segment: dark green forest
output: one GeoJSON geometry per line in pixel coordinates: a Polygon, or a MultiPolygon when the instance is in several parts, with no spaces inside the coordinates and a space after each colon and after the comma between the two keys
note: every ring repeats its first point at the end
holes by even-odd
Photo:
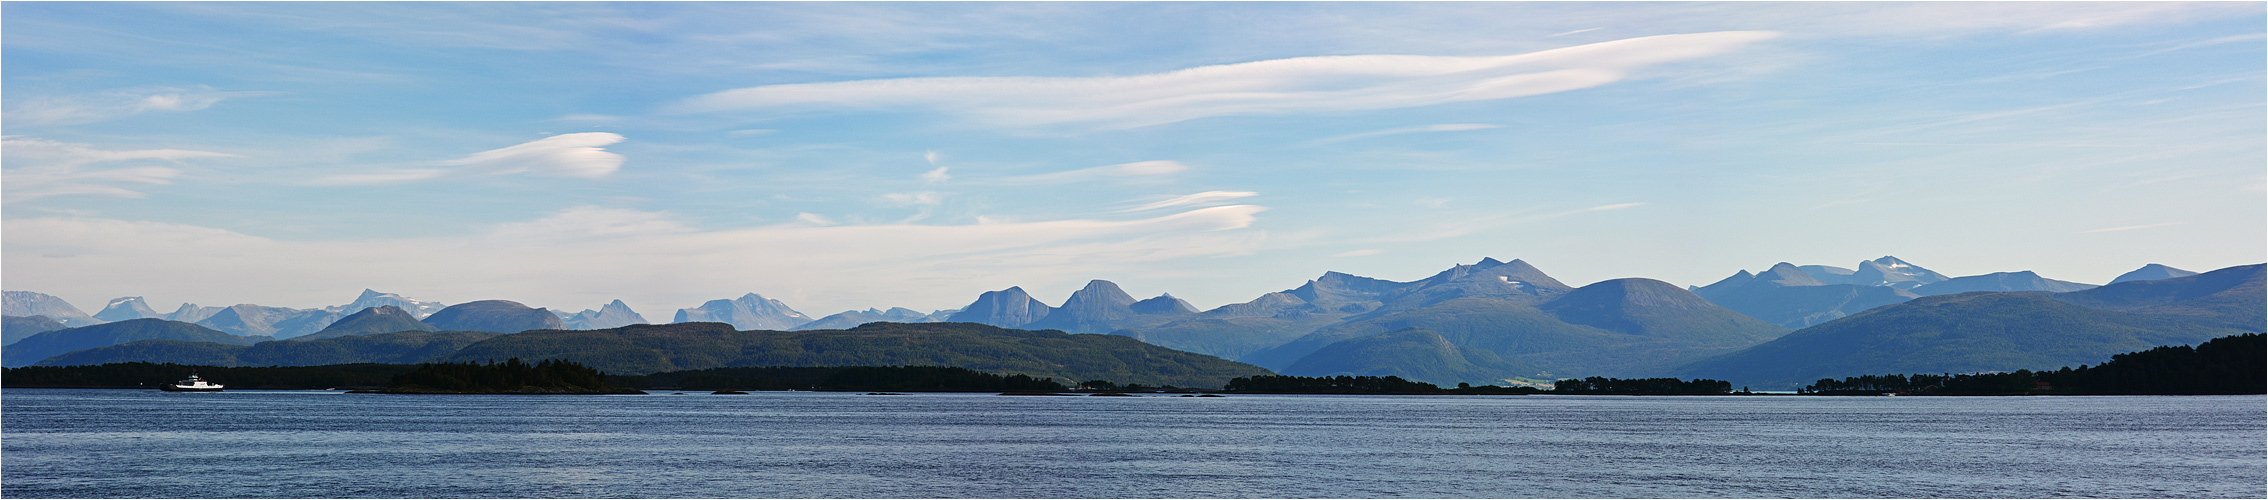
{"type": "Polygon", "coordinates": [[[512,357],[503,362],[471,363],[427,363],[418,365],[414,370],[394,377],[383,392],[394,393],[568,393],[587,394],[642,393],[636,390],[613,386],[602,371],[564,360],[543,360],[531,365],[512,357]]]}
{"type": "Polygon", "coordinates": [[[1584,379],[1565,379],[1557,381],[1553,392],[1567,394],[1638,395],[1715,395],[1732,393],[1731,384],[1725,381],[1706,379],[1685,380],[1673,378],[1620,379],[1600,377],[1588,377],[1584,379]]]}
{"type": "Polygon", "coordinates": [[[2163,346],[2148,350],[2115,355],[2109,361],[2096,366],[2065,367],[2050,371],[2019,370],[2011,373],[1870,375],[1840,379],[1822,379],[1798,391],[1802,393],[1825,395],[1867,395],[1889,393],[1916,395],[2008,395],[2033,394],[2116,395],[2268,394],[2268,337],[2255,333],[2211,339],[2197,346],[2163,346]]]}
{"type": "Polygon", "coordinates": [[[1310,377],[1262,375],[1232,379],[1225,388],[1225,392],[1276,394],[1441,394],[1446,392],[1434,384],[1409,381],[1396,376],[1358,376],[1310,377]]]}
{"type": "Polygon", "coordinates": [[[660,373],[648,375],[611,377],[613,382],[621,386],[644,388],[670,388],[705,391],[728,390],[900,391],[907,392],[997,392],[1062,391],[1067,389],[1060,383],[1019,374],[1004,376],[955,367],[927,366],[896,366],[892,367],[751,367],[719,368],[660,373]]]}
{"type": "Polygon", "coordinates": [[[375,388],[387,386],[395,377],[416,370],[416,365],[362,363],[313,366],[228,367],[139,362],[68,366],[37,366],[9,368],[0,376],[0,388],[153,388],[180,380],[194,373],[230,389],[295,390],[341,388],[375,388]]]}
{"type": "Polygon", "coordinates": [[[514,358],[500,363],[355,364],[284,367],[226,367],[134,362],[87,366],[9,368],[0,377],[0,388],[155,388],[195,373],[234,390],[381,389],[391,392],[494,392],[498,393],[625,392],[629,389],[872,391],[930,392],[1017,392],[1066,390],[1061,383],[1019,374],[997,375],[962,368],[927,366],[865,367],[758,367],[724,368],[613,377],[572,362],[547,360],[531,365],[514,358]]]}

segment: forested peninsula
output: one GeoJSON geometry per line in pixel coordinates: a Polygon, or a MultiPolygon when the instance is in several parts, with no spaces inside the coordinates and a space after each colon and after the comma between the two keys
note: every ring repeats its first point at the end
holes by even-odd
{"type": "Polygon", "coordinates": [[[2165,395],[2268,394],[2268,337],[2255,333],[2213,339],[2196,346],[2163,346],[2149,350],[2115,355],[2109,361],[2096,366],[2063,367],[2057,370],[2019,370],[2011,373],[1874,375],[1820,380],[1798,391],[1803,394],[1834,395],[1902,394],[1907,395],[2165,395]]]}

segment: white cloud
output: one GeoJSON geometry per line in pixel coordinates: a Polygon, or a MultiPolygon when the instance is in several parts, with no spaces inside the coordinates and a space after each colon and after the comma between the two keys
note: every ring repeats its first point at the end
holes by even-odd
{"type": "Polygon", "coordinates": [[[1779,35],[1774,32],[1741,31],[1643,37],[1515,55],[1474,57],[1394,55],[1318,56],[1197,67],[1161,73],[1115,77],[934,77],[777,85],[743,88],[694,97],[666,107],[666,111],[681,113],[745,112],[808,106],[925,108],[966,115],[983,121],[1010,126],[1085,124],[1107,128],[1129,128],[1209,117],[1387,109],[1527,96],[1596,87],[1625,79],[1632,71],[1651,65],[1717,55],[1779,35]]]}
{"type": "Polygon", "coordinates": [[[884,195],[884,199],[896,205],[903,206],[932,206],[942,204],[942,195],[936,192],[924,191],[922,192],[898,193],[891,193],[884,195]]]}
{"type": "Polygon", "coordinates": [[[1310,141],[1308,145],[1313,145],[1340,142],[1351,140],[1383,136],[1416,133],[1441,132],[1454,132],[1502,128],[1502,125],[1486,124],[1440,124],[1424,126],[1399,128],[1343,135],[1310,141]]]}
{"type": "Polygon", "coordinates": [[[940,166],[925,173],[920,176],[925,182],[933,184],[949,180],[951,177],[947,172],[948,167],[940,166]]]}
{"type": "Polygon", "coordinates": [[[95,195],[128,198],[144,198],[144,193],[123,187],[118,184],[167,185],[182,173],[180,169],[154,163],[158,162],[176,164],[187,159],[230,157],[236,156],[223,153],[173,149],[133,150],[102,150],[86,144],[68,143],[16,136],[0,137],[0,163],[4,163],[6,201],[12,203],[54,196],[79,195],[95,195]]]}
{"type": "Polygon", "coordinates": [[[6,260],[4,280],[11,286],[71,297],[137,294],[216,303],[255,303],[301,307],[337,304],[366,287],[448,302],[503,298],[531,304],[597,304],[620,297],[652,313],[752,291],[773,295],[801,289],[812,299],[794,305],[807,311],[894,305],[934,308],[959,306],[985,286],[1080,281],[1154,262],[1241,254],[1258,247],[1262,234],[1249,230],[1262,206],[1223,206],[1130,220],[1077,219],[954,225],[860,224],[821,226],[799,223],[721,230],[697,230],[664,213],[582,206],[470,236],[318,241],[279,240],[201,226],[75,217],[10,219],[0,230],[0,251],[6,260]]]}
{"type": "Polygon", "coordinates": [[[461,158],[442,162],[442,164],[461,166],[464,173],[490,174],[511,174],[526,173],[549,176],[592,178],[603,177],[618,170],[624,161],[624,157],[600,148],[625,140],[621,135],[601,132],[585,132],[559,135],[504,148],[481,152],[461,158]]]}
{"type": "Polygon", "coordinates": [[[70,96],[12,97],[6,115],[9,125],[72,125],[103,121],[150,112],[176,112],[202,110],[228,99],[271,94],[276,92],[243,91],[223,92],[204,85],[195,88],[153,87],[116,90],[94,94],[70,96]]]}
{"type": "Polygon", "coordinates": [[[1576,212],[1589,212],[1617,210],[1635,207],[1645,205],[1645,203],[1624,203],[1620,204],[1613,204],[1587,208],[1576,212]]]}
{"type": "Polygon", "coordinates": [[[796,220],[806,224],[821,226],[828,226],[837,225],[836,221],[821,215],[806,212],[797,214],[796,220]]]}
{"type": "Polygon", "coordinates": [[[522,174],[593,179],[604,177],[618,171],[626,158],[601,147],[624,141],[624,136],[602,132],[564,134],[435,163],[456,168],[402,168],[329,176],[312,182],[319,185],[350,185],[395,183],[425,180],[455,175],[513,175],[522,174]]]}
{"type": "Polygon", "coordinates": [[[1145,211],[1173,207],[1205,206],[1229,200],[1255,196],[1259,193],[1246,191],[1208,191],[1150,203],[1119,211],[1121,213],[1145,211]]]}
{"type": "Polygon", "coordinates": [[[1155,160],[1111,165],[1044,174],[999,179],[997,182],[1009,184],[1057,184],[1110,179],[1129,179],[1162,176],[1181,172],[1191,169],[1186,165],[1175,161],[1155,160]]]}

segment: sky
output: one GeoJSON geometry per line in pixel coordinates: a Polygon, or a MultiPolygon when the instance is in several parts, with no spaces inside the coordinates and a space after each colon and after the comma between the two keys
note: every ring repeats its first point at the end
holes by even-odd
{"type": "Polygon", "coordinates": [[[183,302],[312,308],[349,303],[364,288],[449,303],[498,298],[573,312],[620,299],[655,322],[705,301],[758,292],[815,317],[854,308],[961,308],[982,292],[1017,286],[1054,305],[1092,279],[1111,280],[1139,299],[1169,293],[1207,309],[1294,287],[1329,270],[1404,282],[1486,258],[1525,260],[1571,286],[1635,276],[1694,286],[1782,262],[1847,266],[1889,254],[1953,277],[2030,269],[2053,279],[2099,284],[2151,262],[2199,272],[2268,261],[2268,20],[2262,2],[1763,3],[1100,3],[392,3],[4,2],[0,20],[0,287],[55,294],[92,313],[113,297],[141,296],[162,313],[183,302]]]}

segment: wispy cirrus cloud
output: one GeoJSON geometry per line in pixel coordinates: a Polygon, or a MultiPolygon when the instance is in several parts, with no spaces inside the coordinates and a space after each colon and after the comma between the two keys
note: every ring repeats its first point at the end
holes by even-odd
{"type": "Polygon", "coordinates": [[[1472,57],[1399,55],[1317,56],[1198,67],[1160,73],[1113,77],[930,77],[756,86],[697,96],[665,107],[671,113],[732,113],[815,106],[932,109],[1006,126],[1081,124],[1105,128],[1132,128],[1208,117],[1390,109],[1547,94],[1594,87],[1624,80],[1634,71],[1647,66],[1723,54],[1780,35],[1776,32],[1737,31],[1641,37],[1516,55],[1472,57]]]}
{"type": "Polygon", "coordinates": [[[622,155],[606,151],[603,147],[624,141],[624,136],[603,132],[588,132],[558,135],[512,146],[477,153],[454,159],[434,163],[455,168],[402,168],[333,176],[317,180],[316,185],[335,185],[384,184],[425,180],[455,175],[512,175],[523,174],[556,177],[601,178],[618,171],[625,159],[622,155]]]}
{"type": "Polygon", "coordinates": [[[1416,133],[1453,132],[1502,128],[1504,125],[1463,123],[1465,124],[1441,124],[1413,127],[1408,127],[1342,135],[1309,141],[1308,145],[1317,145],[1376,137],[1416,133]]]}
{"type": "Polygon", "coordinates": [[[1173,174],[1189,170],[1189,166],[1176,161],[1164,160],[1154,160],[1093,167],[1043,174],[1002,178],[989,181],[993,183],[1006,184],[1059,184],[1111,179],[1128,179],[1151,178],[1173,174]]]}
{"type": "Polygon", "coordinates": [[[14,98],[6,110],[5,120],[11,125],[71,125],[98,122],[151,112],[175,112],[203,110],[225,100],[278,93],[259,91],[219,91],[207,86],[192,87],[148,87],[116,90],[91,94],[60,96],[38,96],[14,98]]]}
{"type": "Polygon", "coordinates": [[[1209,191],[1200,193],[1176,197],[1117,211],[1121,213],[1136,212],[1175,207],[1183,207],[1213,205],[1230,200],[1239,199],[1259,195],[1255,192],[1243,191],[1209,191]]]}
{"type": "Polygon", "coordinates": [[[5,162],[5,201],[12,203],[56,196],[91,195],[127,198],[144,198],[144,193],[120,185],[125,184],[168,185],[183,171],[168,165],[191,159],[235,157],[225,153],[176,149],[114,150],[99,149],[89,145],[15,136],[0,137],[0,162],[5,162]]]}

